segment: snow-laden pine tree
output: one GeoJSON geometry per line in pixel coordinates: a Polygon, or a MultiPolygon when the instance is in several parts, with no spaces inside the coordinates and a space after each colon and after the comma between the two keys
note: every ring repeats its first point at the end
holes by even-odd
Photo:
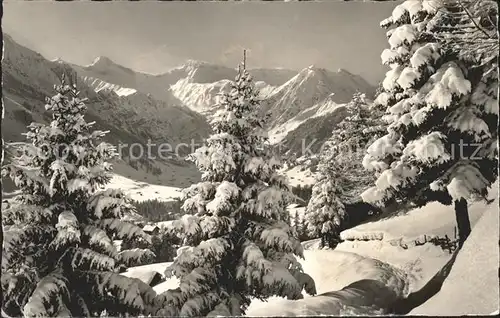
{"type": "Polygon", "coordinates": [[[362,166],[362,160],[367,143],[383,133],[384,125],[380,118],[383,111],[367,103],[365,95],[357,92],[346,106],[348,114],[334,129],[331,136],[325,143],[320,153],[320,159],[316,176],[317,180],[313,187],[312,194],[306,210],[306,220],[308,235],[312,237],[321,237],[321,246],[335,247],[340,242],[340,233],[348,217],[344,204],[356,201],[363,190],[375,180],[373,174],[365,171],[362,166]]]}
{"type": "Polygon", "coordinates": [[[10,177],[21,192],[9,202],[9,207],[3,211],[4,236],[1,283],[4,296],[3,310],[11,316],[41,317],[62,316],[96,316],[104,311],[112,315],[147,313],[156,294],[149,286],[136,279],[127,278],[118,274],[119,267],[149,254],[147,250],[125,250],[118,253],[111,239],[141,237],[148,238],[139,228],[120,219],[134,212],[134,208],[119,190],[100,190],[110,179],[111,164],[107,162],[115,156],[114,147],[100,140],[106,133],[92,129],[92,123],[87,123],[84,118],[86,107],[83,99],[79,99],[76,85],[67,85],[63,79],[62,85],[55,86],[56,95],[47,99],[46,109],[52,113],[52,120],[49,125],[34,123],[28,126],[27,141],[22,148],[20,155],[2,169],[3,176],[10,177]]]}
{"type": "Polygon", "coordinates": [[[332,173],[326,176],[326,165],[320,163],[318,166],[318,176],[312,191],[312,196],[306,209],[305,216],[306,228],[308,236],[316,238],[321,238],[321,247],[335,248],[340,241],[340,233],[342,229],[342,225],[346,217],[346,213],[344,204],[341,200],[342,192],[339,180],[333,177],[337,173],[332,173]]]}
{"type": "Polygon", "coordinates": [[[265,299],[274,295],[295,299],[301,298],[303,288],[309,293],[315,293],[314,281],[303,271],[295,256],[303,257],[303,251],[295,230],[286,222],[289,218],[286,208],[293,196],[283,176],[277,174],[279,163],[265,146],[267,140],[263,128],[263,118],[259,114],[259,101],[250,74],[241,67],[230,92],[222,96],[221,107],[213,123],[214,134],[192,156],[202,175],[202,181],[184,190],[184,201],[183,208],[188,214],[173,225],[179,227],[185,246],[166,273],[175,276],[180,280],[180,288],[169,290],[159,296],[160,309],[156,314],[164,316],[208,316],[217,315],[230,316],[243,315],[252,298],[265,299]]]}
{"type": "Polygon", "coordinates": [[[461,245],[471,230],[467,208],[467,201],[485,197],[490,185],[497,178],[498,138],[497,130],[498,112],[496,58],[487,65],[463,57],[458,50],[444,41],[442,35],[443,30],[459,29],[456,19],[442,13],[447,2],[430,0],[411,0],[397,6],[390,17],[380,24],[385,28],[392,28],[387,32],[390,48],[383,51],[381,58],[384,64],[390,67],[383,82],[383,90],[376,99],[379,103],[386,106],[389,124],[387,134],[375,141],[368,149],[364,162],[365,168],[380,173],[374,185],[362,194],[365,201],[383,204],[391,200],[402,203],[409,202],[421,204],[434,200],[449,204],[454,203],[461,245]]]}
{"type": "Polygon", "coordinates": [[[498,27],[498,2],[494,0],[447,0],[442,2],[442,7],[437,13],[433,23],[436,36],[443,46],[456,52],[459,58],[470,61],[474,61],[475,66],[483,66],[497,59],[499,50],[498,27]]]}
{"type": "Polygon", "coordinates": [[[332,133],[332,135],[327,141],[320,156],[320,161],[327,166],[327,170],[333,170],[337,171],[335,178],[342,177],[339,181],[342,189],[341,201],[346,202],[358,201],[360,193],[375,180],[372,173],[366,172],[362,165],[362,161],[368,144],[384,134],[386,127],[385,123],[381,118],[384,112],[378,105],[369,104],[364,93],[355,93],[351,101],[346,106],[348,115],[336,126],[332,133]]]}

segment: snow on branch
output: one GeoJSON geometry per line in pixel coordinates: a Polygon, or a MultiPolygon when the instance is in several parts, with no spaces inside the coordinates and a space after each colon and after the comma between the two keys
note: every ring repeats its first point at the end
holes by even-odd
{"type": "Polygon", "coordinates": [[[94,225],[102,229],[110,232],[116,235],[117,239],[127,239],[142,238],[146,240],[147,242],[151,242],[151,237],[147,234],[139,227],[131,223],[125,222],[118,219],[111,218],[109,219],[103,219],[95,221],[94,225]]]}
{"type": "Polygon", "coordinates": [[[46,304],[54,303],[53,299],[56,298],[56,306],[64,305],[64,301],[70,298],[68,287],[67,288],[68,280],[59,272],[54,272],[41,279],[37,285],[29,300],[24,306],[23,311],[24,316],[29,317],[34,317],[53,316],[58,313],[58,308],[53,306],[47,307],[46,304]]]}
{"type": "Polygon", "coordinates": [[[105,231],[93,225],[88,225],[83,228],[83,234],[86,238],[91,246],[98,246],[104,249],[104,250],[109,256],[113,257],[117,254],[117,250],[111,239],[105,231]]]}
{"type": "Polygon", "coordinates": [[[132,266],[136,266],[141,264],[149,259],[153,259],[156,256],[151,250],[147,249],[134,248],[134,249],[125,250],[118,253],[117,257],[117,261],[129,267],[132,266]]]}

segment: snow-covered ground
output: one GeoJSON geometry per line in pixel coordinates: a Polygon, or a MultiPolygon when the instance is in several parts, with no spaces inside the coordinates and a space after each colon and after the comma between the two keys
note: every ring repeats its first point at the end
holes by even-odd
{"type": "MultiPolygon", "coordinates": [[[[363,257],[354,253],[328,250],[305,250],[305,260],[300,260],[304,270],[315,280],[318,296],[312,297],[304,293],[304,299],[295,301],[274,297],[265,302],[254,300],[247,310],[247,316],[290,316],[313,315],[338,315],[350,313],[380,313],[380,308],[369,308],[363,305],[360,301],[366,304],[377,302],[372,298],[357,299],[355,291],[348,289],[340,291],[344,287],[361,280],[373,280],[381,283],[399,296],[406,294],[407,290],[404,273],[393,267],[376,260],[363,257]],[[327,292],[334,292],[329,295],[318,295],[327,292]]],[[[357,291],[364,290],[362,283],[357,291]]],[[[386,299],[390,302],[394,299],[386,299]]]]}
{"type": "Polygon", "coordinates": [[[181,189],[176,187],[172,187],[159,185],[155,185],[137,181],[115,174],[110,182],[107,186],[107,188],[116,189],[120,189],[134,200],[139,201],[153,200],[156,199],[160,201],[171,201],[176,199],[180,197],[181,193],[181,189]]]}
{"type": "Polygon", "coordinates": [[[311,170],[300,165],[298,165],[290,169],[283,171],[283,173],[287,176],[290,186],[295,186],[302,185],[300,186],[308,185],[312,185],[316,182],[314,173],[310,171],[311,170]]]}
{"type": "MultiPolygon", "coordinates": [[[[316,289],[319,294],[334,291],[333,295],[317,296],[313,297],[304,293],[304,299],[295,301],[274,297],[265,302],[254,299],[247,311],[247,316],[289,316],[323,314],[340,314],[348,312],[365,313],[378,313],[380,308],[367,307],[360,304],[355,292],[359,290],[367,290],[371,288],[363,288],[363,284],[351,290],[339,291],[343,288],[360,280],[373,280],[381,283],[395,294],[390,293],[387,301],[391,301],[397,296],[401,296],[407,293],[407,287],[404,272],[377,260],[366,258],[353,253],[322,250],[306,250],[305,255],[305,260],[300,260],[304,270],[312,276],[316,283],[316,289]],[[336,266],[325,266],[325,264],[333,264],[336,266]]],[[[164,275],[166,268],[172,263],[159,263],[131,268],[122,275],[141,279],[147,276],[152,270],[164,275]]],[[[179,287],[179,281],[174,277],[152,288],[159,294],[169,289],[173,289],[179,287]]],[[[376,303],[375,294],[373,299],[365,296],[362,302],[368,304],[376,303]]]]}
{"type": "MultiPolygon", "coordinates": [[[[304,299],[295,301],[274,297],[265,302],[254,300],[246,312],[250,316],[274,316],[382,314],[385,306],[389,306],[395,299],[420,289],[451,257],[450,253],[431,243],[424,243],[423,236],[429,239],[436,236],[453,238],[456,223],[453,207],[435,203],[392,217],[360,225],[340,233],[345,240],[334,250],[317,250],[318,240],[304,242],[305,260],[300,260],[306,273],[310,274],[316,282],[317,296],[304,295],[304,299]]],[[[443,287],[442,291],[413,311],[417,314],[433,315],[478,313],[489,314],[497,310],[498,284],[498,203],[475,202],[468,207],[473,231],[443,287]]],[[[180,194],[178,188],[148,185],[118,176],[112,182],[133,196],[138,190],[158,198],[156,191],[167,197],[180,194]]],[[[153,270],[163,274],[170,262],[131,268],[126,275],[137,277],[153,270]]],[[[171,278],[153,288],[158,293],[178,287],[178,279],[171,278]]],[[[498,183],[490,190],[490,199],[496,198],[498,194],[498,183]]]]}
{"type": "MultiPolygon", "coordinates": [[[[450,253],[431,243],[425,243],[424,235],[428,238],[435,236],[453,238],[454,229],[456,225],[454,208],[434,202],[421,208],[412,210],[404,214],[375,222],[366,223],[342,232],[341,236],[345,241],[337,246],[336,251],[350,251],[366,257],[374,258],[389,264],[407,273],[410,292],[418,290],[433,276],[442,268],[451,257],[450,253]]],[[[469,214],[474,235],[483,235],[486,239],[490,237],[492,241],[498,242],[498,232],[476,230],[476,224],[488,215],[484,213],[493,210],[497,217],[499,213],[498,204],[498,182],[496,182],[490,191],[489,198],[497,201],[487,204],[483,201],[473,203],[469,205],[469,214]]],[[[459,253],[466,264],[474,264],[480,255],[476,256],[470,253],[467,257],[459,253]]],[[[496,260],[496,272],[498,268],[498,247],[489,249],[491,258],[496,260]]],[[[494,280],[496,285],[499,285],[497,273],[484,281],[480,277],[476,282],[482,282],[494,280]]],[[[309,248],[317,247],[317,240],[304,243],[309,248]]],[[[465,285],[456,289],[460,292],[475,286],[465,287],[467,283],[462,281],[465,285]]],[[[498,230],[498,219],[491,222],[498,230]]],[[[443,306],[441,314],[448,314],[443,306]]],[[[433,311],[426,314],[434,314],[433,311]]],[[[498,295],[498,286],[496,291],[498,295]]]]}
{"type": "MultiPolygon", "coordinates": [[[[269,299],[266,303],[255,299],[246,311],[248,316],[352,315],[369,314],[383,314],[386,306],[390,306],[398,297],[403,297],[421,288],[450,258],[450,253],[433,244],[413,245],[403,248],[400,243],[418,240],[421,234],[441,236],[452,233],[455,225],[453,207],[432,203],[426,206],[395,217],[361,225],[342,233],[342,237],[351,239],[342,243],[334,250],[319,250],[317,239],[303,243],[305,250],[305,260],[300,260],[305,272],[311,275],[315,281],[318,295],[313,297],[304,293],[304,299],[294,301],[276,297],[269,299]]],[[[436,315],[477,313],[490,314],[498,308],[498,266],[498,207],[497,202],[487,205],[483,202],[477,202],[469,206],[473,231],[470,238],[466,243],[440,293],[423,305],[413,310],[417,314],[436,315]]],[[[170,263],[161,263],[132,268],[125,275],[139,278],[151,271],[157,271],[163,275],[166,268],[170,263]]],[[[179,281],[175,278],[171,278],[153,288],[158,293],[178,287],[179,281]]],[[[490,191],[493,198],[498,192],[498,185],[490,191]]]]}
{"type": "MultiPolygon", "coordinates": [[[[416,240],[422,241],[425,235],[429,238],[437,236],[443,237],[446,235],[452,239],[455,237],[454,230],[456,226],[456,221],[453,206],[446,206],[437,202],[432,202],[423,207],[412,210],[402,215],[375,222],[369,222],[345,231],[341,233],[341,238],[345,240],[376,240],[395,241],[399,240],[403,243],[410,244],[416,240]]],[[[472,227],[483,214],[485,206],[483,203],[474,203],[469,205],[469,213],[472,227]]],[[[490,199],[496,198],[498,191],[498,186],[490,192],[490,199]]]]}
{"type": "Polygon", "coordinates": [[[456,316],[473,314],[488,315],[496,312],[498,316],[500,298],[498,268],[500,264],[498,242],[499,234],[499,212],[498,201],[484,208],[482,216],[473,229],[470,236],[466,241],[440,291],[425,303],[411,311],[411,315],[425,315],[429,316],[440,315],[456,316]]]}

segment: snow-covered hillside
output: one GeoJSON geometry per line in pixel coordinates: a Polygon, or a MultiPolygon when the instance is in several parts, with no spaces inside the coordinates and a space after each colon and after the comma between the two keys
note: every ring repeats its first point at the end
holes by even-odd
{"type": "Polygon", "coordinates": [[[186,106],[195,111],[209,116],[214,113],[215,109],[214,105],[218,104],[218,96],[223,93],[229,91],[230,87],[230,80],[222,80],[211,83],[198,83],[192,82],[187,78],[180,80],[169,88],[175,96],[186,106]]]}
{"type": "MultiPolygon", "coordinates": [[[[125,144],[129,147],[133,144],[146,145],[148,139],[171,144],[172,148],[180,142],[190,144],[191,140],[199,141],[208,135],[209,127],[204,117],[186,108],[171,105],[139,91],[125,96],[119,96],[115,91],[105,90],[98,93],[81,79],[71,65],[60,60],[50,61],[39,54],[18,44],[8,35],[4,34],[4,59],[2,63],[4,101],[6,106],[4,119],[2,123],[2,133],[6,141],[24,141],[22,133],[26,132],[26,126],[33,121],[46,122],[50,120],[44,106],[46,97],[54,95],[53,85],[59,83],[61,75],[65,73],[72,80],[76,79],[78,89],[87,99],[88,111],[86,115],[87,121],[96,121],[95,128],[110,132],[104,139],[114,145],[125,144]]],[[[128,159],[115,165],[118,173],[152,183],[164,182],[169,185],[186,186],[199,178],[199,174],[193,166],[173,160],[149,160],[148,166],[157,166],[161,171],[161,175],[155,174],[143,163],[134,168],[130,167],[128,159]]]]}
{"type": "Polygon", "coordinates": [[[144,140],[151,139],[154,144],[167,143],[173,148],[179,143],[190,144],[192,140],[197,143],[208,136],[211,130],[210,126],[204,117],[182,106],[168,104],[167,102],[156,99],[150,95],[137,91],[131,94],[119,96],[118,92],[114,92],[103,93],[109,106],[108,108],[101,108],[101,113],[118,126],[122,123],[128,130],[135,133],[144,140]]]}
{"type": "Polygon", "coordinates": [[[269,138],[271,143],[275,144],[282,141],[286,137],[288,133],[298,128],[302,124],[308,120],[319,117],[327,115],[333,112],[338,108],[343,106],[343,104],[339,105],[331,99],[335,96],[330,94],[326,99],[302,111],[284,123],[277,126],[269,130],[269,138]]]}
{"type": "Polygon", "coordinates": [[[98,93],[102,91],[111,91],[115,92],[118,96],[127,96],[131,94],[133,94],[137,92],[137,90],[132,88],[128,88],[122,87],[116,84],[114,84],[108,83],[99,79],[92,78],[88,77],[83,77],[84,81],[90,86],[94,88],[94,90],[98,93]]]}
{"type": "MultiPolygon", "coordinates": [[[[453,206],[446,206],[436,202],[432,202],[421,208],[415,209],[397,216],[388,217],[381,220],[362,224],[342,232],[341,236],[345,241],[337,246],[336,250],[354,252],[360,255],[377,259],[392,265],[405,271],[408,275],[409,291],[415,291],[421,288],[451,257],[450,253],[430,242],[433,237],[445,238],[447,235],[451,240],[455,239],[454,234],[456,225],[455,214],[453,206]]],[[[488,204],[483,201],[475,202],[469,205],[469,212],[472,229],[479,235],[483,235],[485,242],[497,233],[491,230],[485,231],[476,230],[476,226],[489,212],[499,214],[498,199],[498,181],[490,189],[489,198],[496,201],[488,204]]],[[[463,262],[472,263],[475,256],[469,254],[460,258],[469,258],[463,262]]],[[[489,251],[491,257],[498,259],[498,248],[489,251]]],[[[314,247],[314,242],[310,242],[307,246],[314,247]]],[[[493,218],[489,220],[498,224],[498,216],[496,222],[493,218]]],[[[470,240],[474,241],[473,235],[470,240]]],[[[498,287],[498,276],[496,282],[498,287]]]]}
{"type": "MultiPolygon", "coordinates": [[[[169,88],[175,97],[179,99],[186,106],[193,110],[205,115],[210,118],[214,114],[217,109],[218,99],[220,95],[229,91],[231,81],[227,79],[222,80],[210,83],[200,83],[194,82],[189,78],[185,78],[180,80],[169,88]]],[[[264,99],[274,91],[275,87],[269,85],[261,81],[254,84],[260,89],[260,98],[264,99]]]]}
{"type": "MultiPolygon", "coordinates": [[[[452,235],[455,225],[453,207],[431,202],[424,207],[396,216],[364,224],[342,232],[342,238],[347,239],[334,250],[317,250],[317,240],[302,243],[305,249],[305,260],[300,260],[305,272],[310,274],[316,282],[317,296],[304,295],[305,299],[294,301],[275,297],[266,302],[254,300],[248,309],[247,316],[258,316],[346,315],[373,314],[387,313],[391,306],[410,293],[420,289],[450,258],[451,254],[441,247],[429,242],[425,243],[418,241],[425,235],[429,238],[436,236],[452,235]]],[[[443,296],[447,303],[458,303],[458,300],[451,302],[452,297],[462,299],[463,304],[457,306],[456,314],[463,314],[480,312],[490,313],[496,310],[494,306],[498,297],[498,250],[496,245],[498,234],[498,202],[489,203],[477,202],[470,205],[471,222],[473,226],[473,232],[460,253],[454,268],[440,293],[420,307],[413,310],[418,314],[437,315],[451,312],[450,306],[443,309],[443,296]],[[488,289],[479,287],[472,289],[464,283],[492,281],[488,289]],[[457,295],[456,284],[461,284],[459,291],[457,295]],[[470,291],[470,295],[463,295],[464,290],[470,291]],[[484,269],[481,273],[477,272],[477,267],[484,269]],[[478,264],[472,268],[470,264],[478,264]]],[[[178,279],[172,278],[154,288],[159,293],[178,286],[178,279]]],[[[498,183],[490,190],[490,198],[496,198],[498,191],[498,183]]]]}
{"type": "Polygon", "coordinates": [[[131,198],[136,201],[143,201],[156,199],[160,201],[171,201],[180,198],[181,194],[181,188],[168,186],[150,184],[143,182],[141,182],[115,174],[106,188],[115,189],[120,189],[131,198]]]}
{"type": "Polygon", "coordinates": [[[314,173],[308,168],[302,165],[298,165],[291,168],[282,170],[282,174],[286,175],[288,181],[291,186],[312,186],[316,182],[314,173]]]}
{"type": "MultiPolygon", "coordinates": [[[[188,60],[183,64],[159,75],[152,75],[134,71],[118,64],[106,57],[99,57],[91,64],[86,66],[72,65],[83,79],[96,90],[112,90],[119,94],[133,90],[139,91],[150,94],[155,98],[173,105],[183,105],[200,112],[206,112],[207,108],[213,107],[217,94],[224,90],[229,80],[233,80],[237,73],[236,69],[194,60],[188,60]]],[[[262,82],[263,90],[269,92],[268,86],[282,84],[295,74],[295,71],[276,69],[256,69],[254,76],[256,80],[262,82]]]]}
{"type": "MultiPolygon", "coordinates": [[[[250,71],[260,91],[260,97],[264,100],[263,111],[269,111],[271,115],[269,125],[273,140],[278,141],[282,139],[291,131],[312,118],[322,118],[336,109],[338,105],[350,100],[354,92],[359,91],[364,92],[370,97],[374,92],[374,88],[362,78],[341,69],[335,72],[311,66],[299,72],[283,69],[254,69],[250,71]]],[[[120,95],[130,94],[134,90],[150,94],[155,98],[166,102],[171,105],[180,104],[200,113],[209,118],[214,114],[219,95],[229,89],[229,81],[235,79],[236,69],[200,61],[188,60],[182,65],[160,75],[151,75],[133,71],[118,64],[105,57],[99,57],[90,65],[84,67],[72,65],[78,72],[96,91],[111,90],[120,95]]],[[[315,121],[316,126],[330,125],[323,120],[315,121]]]]}
{"type": "MultiPolygon", "coordinates": [[[[53,85],[59,83],[61,75],[65,73],[71,78],[76,81],[82,96],[88,97],[89,117],[95,116],[97,122],[113,125],[117,129],[109,129],[112,134],[120,130],[124,130],[134,135],[145,143],[149,137],[157,142],[170,142],[172,147],[181,142],[190,144],[191,140],[199,141],[207,136],[210,128],[204,117],[180,105],[157,99],[143,92],[135,91],[134,87],[111,82],[106,83],[102,80],[83,80],[77,76],[85,76],[80,73],[80,69],[89,69],[103,76],[112,75],[117,78],[125,78],[132,71],[122,67],[105,58],[99,58],[91,65],[86,68],[74,69],[72,65],[59,60],[53,61],[48,61],[39,54],[16,43],[13,39],[5,35],[5,57],[3,62],[4,90],[9,94],[14,95],[10,99],[21,105],[26,105],[28,111],[44,113],[43,105],[47,96],[53,96],[53,85]]],[[[26,125],[30,122],[23,122],[19,124],[26,125]]]]}

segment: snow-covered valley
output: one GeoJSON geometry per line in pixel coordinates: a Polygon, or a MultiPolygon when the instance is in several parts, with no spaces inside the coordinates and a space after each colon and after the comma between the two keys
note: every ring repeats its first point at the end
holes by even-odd
{"type": "MultiPolygon", "coordinates": [[[[247,316],[368,315],[389,313],[392,307],[409,294],[420,290],[452,258],[449,251],[433,242],[432,238],[454,238],[456,224],[453,207],[434,202],[423,207],[404,212],[379,220],[365,223],[342,232],[343,242],[334,250],[318,249],[319,239],[303,242],[305,258],[300,261],[305,272],[310,274],[316,283],[317,295],[311,296],[304,292],[304,300],[290,300],[274,297],[265,302],[254,300],[247,311],[247,316]]],[[[437,315],[481,313],[489,314],[498,309],[499,288],[496,284],[499,254],[495,244],[499,226],[498,182],[490,190],[491,203],[479,202],[471,204],[469,208],[471,218],[472,232],[441,291],[420,306],[413,309],[412,314],[437,315]],[[482,269],[478,271],[471,264],[476,264],[482,269]],[[492,283],[481,287],[485,280],[492,283]],[[460,290],[468,290],[470,294],[465,294],[460,290]],[[464,283],[462,277],[469,277],[464,283]],[[489,242],[485,247],[483,242],[489,242]]],[[[142,183],[134,183],[116,175],[113,186],[121,185],[125,191],[137,199],[153,197],[169,199],[179,193],[175,188],[153,186],[142,183]],[[139,188],[143,195],[138,195],[139,188]]],[[[129,275],[140,278],[152,270],[162,274],[171,263],[160,263],[132,268],[129,275]]],[[[173,277],[155,286],[154,290],[158,293],[177,288],[179,281],[173,277]]],[[[294,214],[293,208],[289,213],[294,214]]]]}

